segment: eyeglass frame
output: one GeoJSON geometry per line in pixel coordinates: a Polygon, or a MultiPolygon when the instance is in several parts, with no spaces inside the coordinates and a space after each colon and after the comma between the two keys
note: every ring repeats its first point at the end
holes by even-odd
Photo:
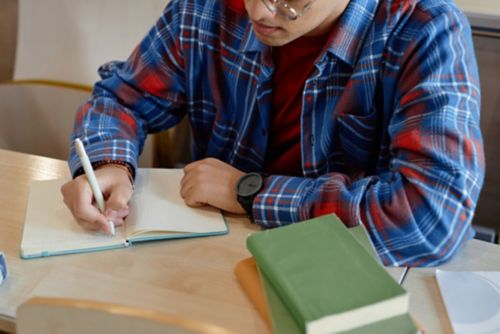
{"type": "Polygon", "coordinates": [[[289,4],[282,0],[262,0],[262,2],[269,11],[274,14],[278,14],[283,16],[287,18],[292,21],[296,20],[302,16],[310,9],[312,4],[316,0],[312,0],[305,4],[300,12],[294,8],[289,6],[289,4]]]}

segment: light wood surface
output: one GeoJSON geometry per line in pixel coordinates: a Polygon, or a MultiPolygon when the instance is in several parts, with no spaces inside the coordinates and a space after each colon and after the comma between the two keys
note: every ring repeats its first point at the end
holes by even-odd
{"type": "MultiPolygon", "coordinates": [[[[402,286],[410,292],[410,312],[423,326],[426,333],[433,333],[452,334],[453,331],[447,315],[445,306],[441,297],[435,276],[435,272],[436,268],[411,268],[402,286]]],[[[460,252],[453,260],[446,264],[439,267],[439,269],[446,270],[487,271],[491,270],[500,271],[500,245],[489,243],[477,240],[471,240],[465,244],[464,248],[460,252]]]]}
{"type": "Polygon", "coordinates": [[[212,323],[243,333],[266,333],[267,327],[239,287],[232,271],[236,263],[249,255],[245,245],[246,234],[260,229],[245,220],[229,217],[230,235],[221,237],[213,237],[145,243],[124,249],[28,260],[20,259],[19,252],[28,187],[31,180],[49,179],[69,175],[66,162],[57,160],[0,150],[0,248],[5,254],[10,275],[0,288],[0,330],[13,331],[16,308],[23,302],[34,296],[46,296],[79,298],[142,307],[212,323]]]}
{"type": "Polygon", "coordinates": [[[49,334],[60,333],[83,334],[107,334],[111,333],[130,334],[144,333],[151,334],[236,334],[220,327],[186,318],[144,309],[108,303],[62,298],[35,297],[20,305],[16,314],[17,324],[16,329],[18,334],[49,334]]]}
{"type": "MultiPolygon", "coordinates": [[[[34,296],[46,296],[92,300],[144,308],[214,324],[238,333],[269,333],[268,328],[237,282],[234,271],[237,262],[250,255],[246,248],[246,236],[261,229],[240,216],[227,216],[230,234],[222,236],[144,243],[124,249],[24,260],[20,259],[19,252],[28,187],[30,181],[70,176],[65,161],[0,150],[0,229],[0,249],[5,253],[10,276],[0,287],[0,330],[14,332],[14,327],[16,308],[22,303],[34,296]]],[[[403,268],[388,268],[389,272],[399,281],[403,268]]]]}
{"type": "MultiPolygon", "coordinates": [[[[227,216],[231,233],[223,236],[146,243],[123,249],[29,260],[21,260],[19,256],[19,246],[22,234],[24,213],[29,183],[33,180],[50,179],[69,175],[65,161],[0,150],[0,244],[0,248],[6,255],[10,276],[0,288],[0,330],[14,332],[16,307],[34,296],[45,296],[91,300],[139,307],[214,324],[239,333],[268,333],[269,330],[238,284],[234,275],[234,267],[239,260],[249,256],[245,243],[247,234],[261,230],[246,219],[236,216],[227,216]]],[[[428,333],[452,333],[435,280],[433,268],[411,268],[403,285],[410,293],[410,312],[421,323],[428,333]]],[[[500,246],[473,240],[468,243],[455,259],[440,268],[459,270],[500,270],[500,246]]],[[[387,268],[393,277],[399,281],[403,268],[387,268]]]]}

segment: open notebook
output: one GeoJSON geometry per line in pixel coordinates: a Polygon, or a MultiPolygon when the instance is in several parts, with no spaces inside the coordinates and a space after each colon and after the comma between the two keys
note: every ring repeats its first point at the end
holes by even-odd
{"type": "Polygon", "coordinates": [[[64,203],[60,190],[61,185],[65,183],[67,179],[59,179],[44,181],[36,181],[31,184],[25,219],[24,229],[21,245],[21,258],[32,258],[73,253],[86,252],[125,247],[136,242],[166,239],[195,237],[226,234],[228,230],[225,220],[220,210],[209,207],[199,208],[191,208],[187,206],[179,195],[180,183],[183,173],[181,169],[139,169],[136,180],[136,187],[132,198],[129,204],[130,212],[124,225],[116,228],[116,236],[108,236],[101,233],[85,230],[77,223],[64,203]]]}

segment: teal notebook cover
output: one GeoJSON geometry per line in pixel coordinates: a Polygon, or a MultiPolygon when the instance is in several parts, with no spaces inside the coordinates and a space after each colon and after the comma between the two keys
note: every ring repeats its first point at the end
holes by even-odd
{"type": "Polygon", "coordinates": [[[21,258],[31,258],[105,250],[125,247],[138,242],[228,234],[228,227],[220,210],[208,207],[202,208],[191,208],[185,204],[179,193],[180,181],[184,172],[180,169],[139,169],[137,174],[134,195],[129,203],[130,213],[123,226],[117,227],[115,236],[109,236],[96,232],[85,230],[78,224],[63,201],[60,188],[68,180],[60,179],[33,182],[30,186],[21,245],[21,258]]]}
{"type": "Polygon", "coordinates": [[[301,333],[306,332],[307,323],[322,318],[322,327],[309,326],[310,332],[330,332],[361,333],[374,333],[375,326],[382,326],[386,328],[409,328],[401,333],[413,333],[418,332],[407,313],[408,303],[408,296],[405,290],[399,286],[378,262],[365,231],[353,231],[360,239],[356,240],[346,227],[332,214],[308,221],[255,234],[248,238],[248,246],[259,266],[275,332],[280,333],[301,333]],[[332,315],[348,314],[347,318],[341,316],[329,322],[324,321],[332,315]],[[367,305],[371,310],[371,320],[362,309],[367,305]]]}

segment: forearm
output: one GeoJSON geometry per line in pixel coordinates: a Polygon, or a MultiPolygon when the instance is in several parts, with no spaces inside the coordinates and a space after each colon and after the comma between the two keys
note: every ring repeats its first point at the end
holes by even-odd
{"type": "MultiPolygon", "coordinates": [[[[104,95],[95,95],[78,110],[74,131],[72,135],[72,141],[78,137],[84,142],[90,159],[92,163],[108,160],[119,160],[128,163],[135,169],[137,165],[137,161],[140,150],[145,140],[146,135],[139,123],[128,110],[117,103],[115,98],[104,95]]],[[[69,162],[70,169],[74,175],[80,167],[80,162],[72,146],[69,162]]]]}
{"type": "MultiPolygon", "coordinates": [[[[182,68],[181,50],[173,47],[179,33],[178,29],[171,28],[178,26],[173,18],[175,9],[170,6],[149,33],[133,52],[126,62],[111,62],[104,65],[98,70],[102,79],[94,87],[92,96],[78,111],[72,139],[79,137],[84,141],[88,150],[89,157],[92,162],[107,160],[119,160],[129,163],[135,170],[138,157],[144,145],[147,134],[164,130],[177,124],[184,116],[184,74],[182,68]],[[172,27],[165,26],[165,22],[170,22],[172,27]],[[170,45],[175,54],[167,50],[170,45]]],[[[79,167],[79,163],[73,151],[69,163],[73,174],[79,167]]]]}
{"type": "Polygon", "coordinates": [[[345,174],[333,173],[314,179],[273,176],[268,178],[264,189],[255,200],[253,213],[255,222],[266,227],[285,225],[329,213],[336,213],[347,226],[353,226],[363,223],[367,229],[379,255],[386,265],[409,265],[430,266],[448,260],[455,252],[462,241],[471,237],[469,227],[479,192],[480,180],[465,175],[482,175],[480,170],[455,175],[445,174],[436,178],[431,177],[425,182],[410,171],[389,172],[383,175],[367,177],[352,183],[345,174]]]}

